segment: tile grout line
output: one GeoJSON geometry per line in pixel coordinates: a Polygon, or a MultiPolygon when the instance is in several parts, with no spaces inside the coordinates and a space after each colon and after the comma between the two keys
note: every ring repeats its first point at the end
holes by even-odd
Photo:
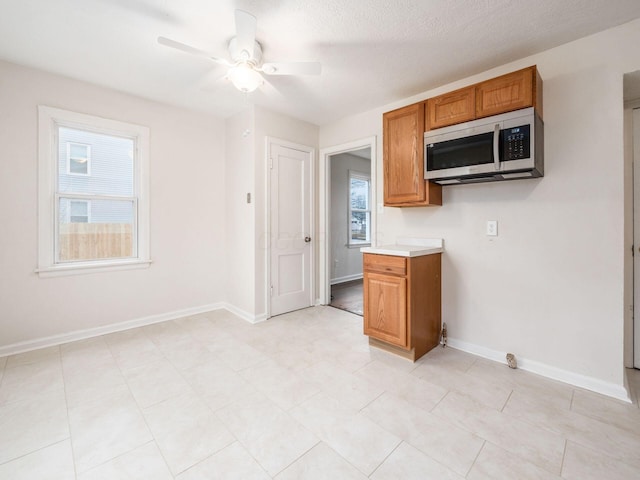
{"type": "Polygon", "coordinates": [[[503,413],[504,409],[508,403],[512,396],[515,390],[513,389],[512,389],[509,394],[503,405],[500,409],[499,412],[503,413]]]}
{"type": "MultiPolygon", "coordinates": [[[[104,341],[116,365],[133,400],[136,406],[138,411],[142,418],[148,431],[151,436],[152,440],[121,454],[120,456],[127,454],[144,445],[153,442],[165,465],[170,475],[174,478],[175,477],[163,453],[159,447],[156,437],[147,421],[142,408],[135,397],[130,387],[126,377],[119,362],[116,359],[112,349],[108,342],[103,338],[104,341]]],[[[146,335],[146,332],[142,331],[143,335],[149,339],[158,349],[165,360],[169,361],[165,356],[163,351],[146,335]]],[[[114,460],[113,458],[104,463],[107,463],[114,460]]]]}
{"type": "Polygon", "coordinates": [[[570,402],[569,411],[573,411],[573,404],[576,390],[574,389],[572,389],[572,393],[570,402]]]}
{"type": "Polygon", "coordinates": [[[560,467],[560,471],[558,475],[561,477],[562,477],[562,473],[564,468],[564,464],[565,462],[569,439],[565,439],[565,443],[563,451],[562,459],[560,467]]]}
{"type": "Polygon", "coordinates": [[[446,393],[440,398],[430,410],[428,410],[429,413],[433,413],[433,412],[443,401],[453,390],[449,389],[447,389],[446,393]]]}
{"type": "Polygon", "coordinates": [[[256,458],[254,458],[249,451],[245,448],[247,452],[254,460],[271,478],[275,478],[283,472],[288,468],[299,460],[312,450],[323,441],[319,439],[314,445],[294,459],[290,463],[285,466],[273,476],[269,474],[256,458]]]}
{"type": "Polygon", "coordinates": [[[359,415],[365,409],[380,398],[387,393],[389,393],[387,391],[383,389],[381,393],[374,398],[361,408],[358,411],[359,415]]]}
{"type": "MultiPolygon", "coordinates": [[[[368,476],[367,474],[367,478],[371,478],[371,476],[375,474],[375,473],[387,460],[404,442],[404,440],[400,438],[400,441],[393,449],[376,467],[368,476]]],[[[360,471],[359,468],[358,471],[360,471]]]]}
{"type": "Polygon", "coordinates": [[[481,447],[475,457],[474,460],[464,476],[464,478],[467,478],[470,473],[475,465],[480,455],[484,449],[488,441],[482,437],[478,437],[478,438],[482,438],[483,442],[481,447]]]}
{"type": "Polygon", "coordinates": [[[69,412],[69,405],[67,393],[67,384],[65,374],[64,364],[62,358],[62,345],[58,345],[58,353],[63,383],[63,389],[64,393],[65,405],[67,417],[67,422],[69,434],[69,442],[71,449],[71,455],[73,466],[74,472],[74,476],[77,480],[78,474],[76,463],[72,428],[71,427],[71,421],[70,423],[71,416],[69,412]]]}

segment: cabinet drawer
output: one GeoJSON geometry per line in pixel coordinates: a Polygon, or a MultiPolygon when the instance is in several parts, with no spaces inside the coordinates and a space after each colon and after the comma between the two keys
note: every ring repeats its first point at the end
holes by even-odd
{"type": "Polygon", "coordinates": [[[406,258],[402,257],[386,255],[372,254],[364,254],[364,270],[370,272],[387,273],[397,275],[406,275],[407,268],[406,267],[406,258]]]}

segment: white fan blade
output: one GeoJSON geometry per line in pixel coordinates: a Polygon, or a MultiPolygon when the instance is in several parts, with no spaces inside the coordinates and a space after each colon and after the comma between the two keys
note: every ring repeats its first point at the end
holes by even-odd
{"type": "Polygon", "coordinates": [[[157,40],[159,44],[182,51],[183,52],[195,55],[204,57],[217,63],[223,64],[228,66],[232,65],[226,60],[215,57],[204,51],[176,41],[170,39],[165,37],[160,36],[157,40]]]}
{"type": "Polygon", "coordinates": [[[261,70],[268,75],[319,75],[321,72],[321,64],[317,62],[282,62],[280,63],[266,63],[262,65],[261,70]]]}
{"type": "Polygon", "coordinates": [[[236,40],[239,53],[240,52],[246,51],[248,55],[248,59],[253,59],[256,36],[257,21],[255,17],[249,13],[242,10],[235,10],[236,36],[236,40]]]}

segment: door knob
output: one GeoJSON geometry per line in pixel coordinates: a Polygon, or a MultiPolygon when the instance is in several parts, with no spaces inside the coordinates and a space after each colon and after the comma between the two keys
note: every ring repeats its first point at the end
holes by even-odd
{"type": "Polygon", "coordinates": [[[311,242],[311,238],[310,236],[306,236],[304,239],[305,242],[307,243],[311,242]]]}

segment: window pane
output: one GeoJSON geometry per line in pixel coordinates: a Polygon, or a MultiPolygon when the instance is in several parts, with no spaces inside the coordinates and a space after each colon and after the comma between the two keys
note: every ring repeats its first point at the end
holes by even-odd
{"type": "Polygon", "coordinates": [[[89,220],[89,202],[83,200],[79,201],[77,200],[73,200],[69,202],[69,221],[72,223],[87,223],[89,220]]]}
{"type": "Polygon", "coordinates": [[[369,198],[368,200],[369,192],[369,182],[366,180],[352,177],[350,180],[350,190],[351,208],[354,209],[368,210],[369,198]]]}
{"type": "Polygon", "coordinates": [[[369,243],[369,212],[351,212],[351,240],[355,242],[360,242],[369,243]]]}
{"type": "Polygon", "coordinates": [[[74,159],[82,159],[86,160],[88,157],[88,145],[73,144],[69,144],[70,157],[74,159]]]}
{"type": "Polygon", "coordinates": [[[88,168],[89,164],[87,159],[69,158],[69,172],[73,174],[79,174],[88,175],[88,168]]]}
{"type": "Polygon", "coordinates": [[[91,214],[89,219],[89,201],[70,199],[62,197],[59,203],[58,254],[58,262],[67,262],[87,260],[117,258],[127,258],[135,256],[134,245],[134,222],[135,202],[120,200],[91,200],[90,205],[91,214]],[[80,204],[84,204],[84,216],[80,204]]]}
{"type": "Polygon", "coordinates": [[[130,196],[134,194],[133,184],[134,180],[133,158],[134,142],[131,138],[125,138],[64,127],[58,127],[58,192],[65,193],[130,196]],[[69,159],[67,160],[67,148],[69,148],[69,159]],[[68,170],[71,174],[67,173],[67,161],[69,162],[68,170]]]}

